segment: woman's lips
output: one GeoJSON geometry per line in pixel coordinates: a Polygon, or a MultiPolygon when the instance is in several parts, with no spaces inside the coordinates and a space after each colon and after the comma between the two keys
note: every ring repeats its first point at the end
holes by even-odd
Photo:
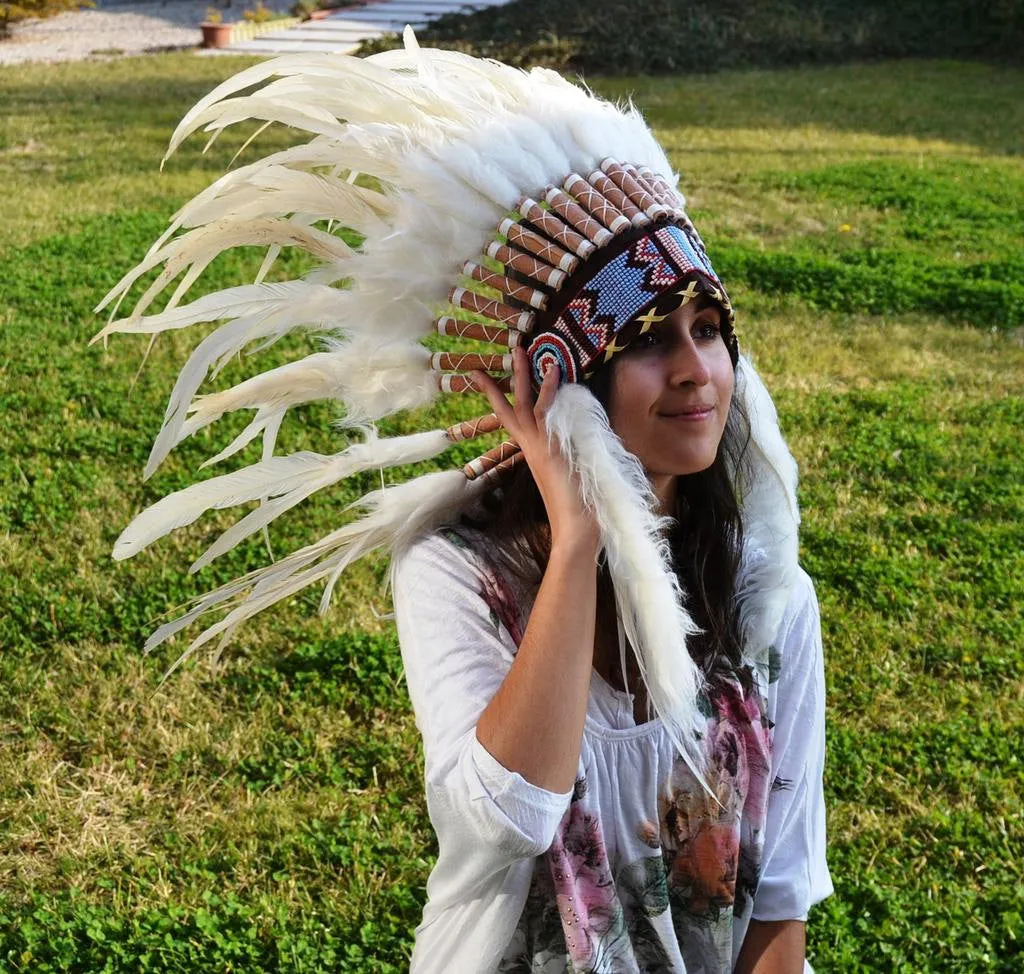
{"type": "Polygon", "coordinates": [[[708,419],[715,411],[715,406],[697,406],[671,412],[662,412],[660,415],[664,418],[676,421],[689,422],[699,422],[708,419]]]}

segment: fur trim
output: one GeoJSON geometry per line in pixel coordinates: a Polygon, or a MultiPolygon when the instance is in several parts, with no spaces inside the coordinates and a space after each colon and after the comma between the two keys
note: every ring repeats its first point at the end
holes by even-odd
{"type": "Polygon", "coordinates": [[[565,383],[559,390],[547,417],[548,430],[578,477],[584,503],[595,512],[615,592],[617,610],[627,638],[634,652],[655,713],[662,719],[680,754],[690,764],[699,780],[702,776],[694,735],[704,724],[696,701],[704,679],[687,651],[686,639],[700,631],[687,612],[675,572],[671,568],[666,529],[669,521],[656,513],[656,498],[640,462],[611,430],[605,410],[586,387],[565,383]]]}
{"type": "Polygon", "coordinates": [[[797,466],[782,437],[775,407],[765,386],[747,358],[741,355],[737,368],[734,396],[749,427],[749,441],[743,465],[729,472],[739,501],[744,533],[744,544],[737,588],[740,633],[745,655],[754,660],[772,645],[798,575],[798,532],[800,519],[796,496],[797,466]]]}

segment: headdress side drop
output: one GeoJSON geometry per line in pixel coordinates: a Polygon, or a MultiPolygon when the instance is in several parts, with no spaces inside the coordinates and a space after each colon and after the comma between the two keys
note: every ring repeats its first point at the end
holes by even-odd
{"type": "MultiPolygon", "coordinates": [[[[127,317],[111,320],[94,340],[119,332],[155,334],[204,322],[226,321],[198,344],[177,379],[146,468],[147,477],[179,442],[236,408],[256,410],[249,426],[207,464],[223,460],[262,436],[263,461],[171,494],[137,516],[115,543],[114,558],[124,559],[208,511],[258,500],[259,505],[220,536],[191,567],[196,571],[314,493],[361,471],[432,459],[453,444],[499,428],[491,415],[441,429],[381,440],[371,424],[392,413],[428,405],[438,394],[469,390],[468,369],[508,373],[510,348],[526,346],[536,375],[556,361],[564,378],[548,422],[598,517],[620,614],[654,705],[685,757],[699,719],[696,700],[701,678],[684,645],[695,630],[670,562],[650,486],[638,461],[622,447],[593,396],[578,382],[678,305],[706,292],[726,310],[726,338],[737,370],[737,396],[752,440],[749,469],[733,471],[747,540],[740,583],[740,619],[745,652],[756,657],[774,637],[796,570],[795,466],[782,440],[770,398],[734,341],[731,305],[684,208],[670,164],[637,111],[608,104],[549,71],[517,69],[451,52],[420,50],[407,30],[406,49],[363,59],[332,55],[291,55],[249,68],[217,88],[187,114],[172,137],[169,153],[198,127],[214,133],[246,118],[283,123],[312,133],[311,141],[231,171],[183,207],[141,263],[102,300],[116,309],[134,283],[152,269],[163,268],[127,317]],[[323,398],[344,406],[344,424],[367,430],[366,440],[331,456],[309,453],[274,456],[276,434],[289,407],[323,398]],[[244,348],[263,348],[298,328],[323,334],[323,350],[212,394],[195,396],[203,381],[244,348]],[[212,258],[238,244],[268,248],[256,282],[180,303],[212,258]],[[268,284],[264,277],[284,246],[306,250],[319,264],[301,279],[268,284]],[[482,342],[479,353],[429,353],[422,340],[433,332],[482,342]],[[181,274],[181,280],[162,312],[145,311],[181,274]],[[352,247],[336,231],[353,229],[363,241],[352,247]]],[[[218,636],[223,644],[251,615],[315,582],[325,581],[322,609],[343,570],[372,549],[396,552],[418,535],[452,518],[518,460],[518,449],[508,441],[460,470],[429,474],[369,493],[357,502],[364,515],[281,560],[213,591],[149,637],[149,650],[214,608],[222,615],[190,644],[185,656],[218,636]]]]}

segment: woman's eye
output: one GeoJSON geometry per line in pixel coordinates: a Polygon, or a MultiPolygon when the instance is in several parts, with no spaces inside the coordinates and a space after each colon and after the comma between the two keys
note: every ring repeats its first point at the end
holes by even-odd
{"type": "Polygon", "coordinates": [[[704,339],[714,339],[718,337],[721,330],[720,322],[710,319],[706,319],[696,323],[694,328],[695,336],[704,339]]]}
{"type": "Polygon", "coordinates": [[[637,349],[637,350],[654,347],[660,343],[660,338],[656,332],[651,330],[637,336],[630,345],[630,349],[637,349]]]}

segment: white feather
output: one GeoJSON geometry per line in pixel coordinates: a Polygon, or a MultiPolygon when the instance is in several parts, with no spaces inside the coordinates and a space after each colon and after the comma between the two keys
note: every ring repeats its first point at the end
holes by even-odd
{"type": "Polygon", "coordinates": [[[667,520],[656,513],[657,502],[643,467],[610,429],[606,412],[586,387],[568,383],[560,388],[547,418],[548,431],[578,476],[582,498],[597,516],[603,546],[614,587],[619,615],[656,714],[661,718],[679,752],[698,778],[703,778],[695,734],[704,724],[696,701],[704,680],[687,650],[687,638],[700,631],[686,611],[676,575],[672,569],[666,536],[667,520]]]}
{"type": "Polygon", "coordinates": [[[337,397],[343,381],[343,359],[332,353],[320,352],[260,374],[223,391],[196,397],[188,408],[190,416],[180,429],[177,442],[181,441],[215,421],[227,412],[250,408],[275,411],[310,402],[337,397]]]}
{"type": "Polygon", "coordinates": [[[336,400],[345,407],[344,427],[352,427],[375,421],[392,412],[428,405],[437,394],[436,382],[429,368],[429,352],[420,346],[410,347],[403,344],[374,342],[358,338],[347,343],[331,342],[335,350],[315,354],[253,377],[227,390],[197,397],[189,407],[190,416],[179,427],[171,448],[231,410],[257,408],[256,416],[228,447],[204,463],[204,467],[222,460],[241,449],[293,406],[326,399],[336,400]]]}
{"type": "Polygon", "coordinates": [[[211,609],[229,602],[229,609],[219,621],[201,632],[172,667],[171,671],[197,650],[218,636],[229,633],[261,611],[318,581],[337,577],[353,562],[379,548],[394,555],[421,534],[435,529],[450,519],[480,493],[481,483],[467,481],[461,470],[427,474],[409,482],[372,492],[353,505],[367,509],[369,513],[272,565],[251,573],[208,594],[182,616],[160,627],[147,642],[145,650],[150,651],[211,609]]]}
{"type": "Polygon", "coordinates": [[[252,342],[267,338],[277,339],[297,328],[315,330],[331,327],[347,293],[329,288],[311,288],[302,295],[302,302],[285,305],[269,301],[263,310],[251,313],[223,325],[204,339],[193,352],[178,376],[165,412],[164,424],[153,446],[144,474],[149,477],[179,439],[180,428],[186,419],[187,407],[212,366],[216,369],[252,342]]]}
{"type": "MultiPolygon", "coordinates": [[[[269,306],[276,305],[285,308],[319,290],[304,281],[289,281],[258,285],[245,285],[234,287],[203,296],[184,307],[180,307],[154,315],[138,318],[131,316],[112,321],[89,341],[93,344],[114,333],[151,334],[188,327],[193,324],[240,317],[263,311],[269,306]]],[[[112,290],[94,310],[99,311],[116,295],[112,290]]]]}
{"type": "Polygon", "coordinates": [[[344,158],[348,166],[370,174],[387,182],[397,175],[393,161],[397,155],[397,146],[407,137],[401,130],[385,123],[346,129],[343,138],[314,137],[310,142],[286,149],[226,173],[184,205],[173,216],[167,229],[149,250],[150,254],[159,249],[180,227],[198,225],[196,215],[217,198],[235,193],[239,187],[244,186],[260,172],[274,166],[287,167],[296,171],[305,171],[321,167],[336,167],[339,159],[344,158]]]}
{"type": "Polygon", "coordinates": [[[740,630],[745,654],[754,660],[772,645],[798,575],[798,532],[800,519],[796,496],[797,466],[782,437],[774,405],[765,386],[748,360],[741,356],[736,372],[735,396],[749,425],[750,438],[744,463],[731,473],[740,503],[744,535],[744,548],[737,594],[740,630]]]}
{"type": "Polygon", "coordinates": [[[347,243],[334,235],[284,219],[251,219],[239,221],[227,217],[189,231],[175,238],[141,264],[130,275],[134,280],[162,262],[165,268],[137,302],[132,317],[139,317],[171,281],[185,268],[194,263],[206,266],[223,251],[239,246],[261,246],[277,245],[297,247],[326,262],[341,262],[353,252],[347,243]]]}
{"type": "Polygon", "coordinates": [[[362,234],[384,232],[383,218],[391,208],[391,200],[379,192],[351,184],[347,180],[280,166],[259,168],[244,184],[239,184],[230,192],[221,193],[201,208],[193,207],[181,222],[183,227],[193,227],[229,219],[238,222],[298,213],[311,220],[333,220],[362,234]]]}
{"type": "Polygon", "coordinates": [[[452,445],[442,429],[382,440],[375,436],[332,456],[304,452],[285,457],[276,457],[180,490],[162,499],[139,514],[116,541],[113,554],[116,561],[131,557],[171,531],[192,523],[207,511],[230,507],[256,500],[280,498],[279,503],[266,505],[252,512],[221,536],[193,566],[193,570],[202,567],[313,493],[360,471],[417,462],[434,457],[452,445]]]}

